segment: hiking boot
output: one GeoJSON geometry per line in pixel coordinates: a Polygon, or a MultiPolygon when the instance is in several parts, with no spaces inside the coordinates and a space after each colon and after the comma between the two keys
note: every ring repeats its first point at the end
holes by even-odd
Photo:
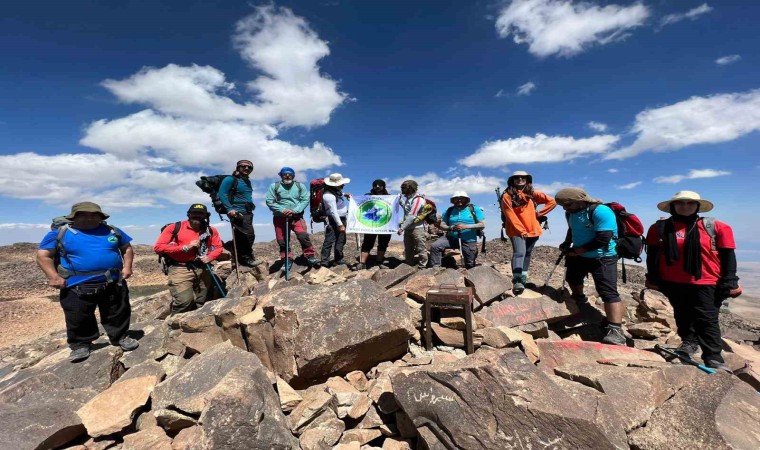
{"type": "Polygon", "coordinates": [[[72,363],[86,360],[90,355],[90,346],[88,345],[85,347],[79,347],[72,349],[68,359],[72,363]]]}
{"type": "Polygon", "coordinates": [[[527,288],[530,289],[536,289],[537,285],[536,284],[529,281],[528,280],[529,276],[529,272],[525,270],[522,274],[523,285],[527,288]]]}
{"type": "Polygon", "coordinates": [[[699,348],[698,343],[694,342],[682,342],[675,350],[675,352],[691,358],[698,352],[699,348]]]}
{"type": "Polygon", "coordinates": [[[309,256],[308,258],[307,256],[307,262],[310,267],[312,267],[319,268],[320,264],[320,261],[313,256],[309,256]]]}
{"type": "Polygon", "coordinates": [[[358,263],[354,268],[353,270],[357,271],[361,270],[365,270],[366,268],[366,264],[362,263],[358,263]]]}
{"type": "Polygon", "coordinates": [[[280,271],[284,273],[284,272],[288,271],[292,268],[293,262],[292,264],[292,260],[288,259],[284,260],[283,259],[283,263],[280,269],[280,271]]]}
{"type": "Polygon", "coordinates": [[[512,290],[513,294],[517,296],[523,293],[525,289],[524,280],[522,274],[513,273],[513,278],[512,280],[513,284],[513,288],[512,290]]]}
{"type": "Polygon", "coordinates": [[[723,300],[720,305],[719,310],[720,313],[728,313],[729,311],[729,298],[727,298],[723,300]]]}
{"type": "Polygon", "coordinates": [[[729,373],[733,373],[729,367],[728,367],[724,361],[720,361],[716,359],[708,359],[704,361],[706,367],[716,370],[724,371],[729,373]]]}
{"type": "Polygon", "coordinates": [[[348,265],[348,263],[343,259],[341,259],[341,260],[333,262],[332,266],[334,267],[335,266],[344,265],[348,265]]]}
{"type": "Polygon", "coordinates": [[[626,345],[626,338],[621,327],[609,325],[607,328],[607,332],[606,336],[602,339],[602,343],[613,345],[626,345]]]}
{"type": "Polygon", "coordinates": [[[120,339],[117,344],[124,351],[130,351],[134,350],[139,347],[139,342],[133,338],[126,335],[120,339]]]}

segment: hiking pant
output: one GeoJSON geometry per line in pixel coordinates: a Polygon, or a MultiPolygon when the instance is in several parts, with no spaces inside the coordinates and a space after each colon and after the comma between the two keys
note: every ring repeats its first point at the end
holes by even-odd
{"type": "MultiPolygon", "coordinates": [[[[450,248],[455,249],[459,249],[459,239],[451,237],[443,236],[432,244],[430,251],[430,262],[432,267],[440,267],[443,253],[445,249],[450,248]]],[[[462,247],[461,251],[463,256],[465,268],[469,269],[475,266],[476,262],[478,242],[474,241],[472,242],[462,242],[462,247]]]]}
{"type": "Polygon", "coordinates": [[[237,218],[231,222],[235,238],[237,256],[239,263],[248,259],[253,259],[253,254],[252,247],[255,241],[255,232],[253,226],[253,213],[238,213],[236,216],[237,218]]]}
{"type": "Polygon", "coordinates": [[[391,238],[391,234],[364,234],[361,246],[361,252],[368,253],[371,251],[375,244],[376,240],[378,241],[378,252],[385,252],[387,249],[391,238]]]}
{"type": "MultiPolygon", "coordinates": [[[[280,260],[286,257],[286,221],[288,224],[289,230],[294,232],[299,242],[305,257],[313,257],[316,252],[310,240],[306,223],[304,217],[296,218],[287,218],[284,216],[274,216],[273,221],[276,239],[279,245],[280,260]]],[[[287,256],[291,261],[293,258],[293,254],[291,250],[287,256]]]]}
{"type": "Polygon", "coordinates": [[[420,268],[426,268],[428,261],[428,251],[426,247],[426,232],[423,226],[418,226],[409,230],[408,228],[404,233],[404,255],[406,264],[414,266],[415,264],[420,268]]]}
{"type": "Polygon", "coordinates": [[[205,303],[212,284],[211,274],[205,266],[192,266],[173,265],[168,268],[168,284],[170,292],[172,296],[171,308],[171,315],[194,310],[205,303]]]}
{"type": "Polygon", "coordinates": [[[70,288],[63,288],[60,292],[60,302],[65,318],[68,345],[72,350],[81,347],[86,347],[100,335],[95,314],[95,308],[99,310],[101,322],[111,343],[116,344],[128,332],[131,315],[127,282],[123,279],[120,286],[117,282],[106,283],[80,284],[70,288]]]}
{"type": "Polygon", "coordinates": [[[662,293],[666,296],[673,307],[678,334],[683,342],[698,343],[703,353],[702,357],[705,362],[709,359],[724,362],[721,353],[722,347],[721,332],[719,324],[719,308],[716,304],[715,295],[716,286],[661,282],[660,287],[662,293]]]}
{"type": "Polygon", "coordinates": [[[325,236],[321,251],[321,264],[325,266],[329,265],[331,251],[334,246],[334,257],[336,262],[343,261],[344,255],[343,251],[346,241],[346,231],[338,231],[338,227],[342,224],[344,226],[347,224],[346,217],[341,217],[341,224],[337,224],[332,217],[328,217],[325,230],[325,236]]]}
{"type": "Polygon", "coordinates": [[[509,237],[513,248],[513,252],[511,261],[512,273],[515,275],[520,275],[524,272],[528,272],[530,264],[533,249],[539,238],[540,237],[530,237],[524,238],[518,236],[514,237],[509,237]]]}
{"type": "Polygon", "coordinates": [[[598,294],[604,303],[615,303],[621,301],[617,288],[617,257],[588,258],[580,256],[570,256],[566,258],[566,272],[565,279],[572,286],[583,286],[585,277],[590,273],[592,276],[598,294]]]}

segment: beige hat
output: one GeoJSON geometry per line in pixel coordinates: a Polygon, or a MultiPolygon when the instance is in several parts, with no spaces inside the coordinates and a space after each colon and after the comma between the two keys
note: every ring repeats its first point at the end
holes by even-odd
{"type": "Polygon", "coordinates": [[[332,173],[328,177],[324,179],[324,183],[329,186],[335,187],[344,185],[350,183],[350,179],[344,177],[339,173],[332,173]]]}
{"type": "Polygon", "coordinates": [[[65,218],[69,220],[74,220],[75,215],[80,212],[92,212],[101,214],[104,220],[110,216],[103,212],[98,204],[91,202],[79,202],[72,206],[70,214],[66,215],[65,218]]]}
{"type": "Polygon", "coordinates": [[[672,202],[681,200],[688,201],[694,201],[699,203],[699,207],[698,212],[710,212],[714,207],[713,203],[707,200],[701,198],[699,194],[693,191],[678,191],[671,199],[658,203],[657,208],[664,212],[670,213],[670,205],[672,202]]]}
{"type": "Polygon", "coordinates": [[[602,201],[589,196],[584,189],[574,187],[566,188],[559,191],[555,196],[556,202],[562,206],[575,202],[583,201],[589,203],[602,203],[602,201]]]}
{"type": "Polygon", "coordinates": [[[457,191],[451,196],[450,200],[453,204],[453,200],[456,198],[461,197],[466,198],[469,203],[470,198],[466,192],[464,191],[457,191]]]}
{"type": "Polygon", "coordinates": [[[514,178],[518,177],[526,177],[526,179],[527,183],[532,184],[533,180],[533,177],[528,172],[524,171],[516,171],[509,177],[507,182],[508,186],[513,186],[514,178]]]}

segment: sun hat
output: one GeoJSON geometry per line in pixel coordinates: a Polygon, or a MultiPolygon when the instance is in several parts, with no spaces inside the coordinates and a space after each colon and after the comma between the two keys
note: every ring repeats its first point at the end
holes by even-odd
{"type": "Polygon", "coordinates": [[[210,212],[209,214],[207,207],[203,204],[197,203],[196,204],[192,204],[189,208],[187,212],[188,215],[192,213],[201,213],[210,216],[210,212]]]}
{"type": "Polygon", "coordinates": [[[514,178],[519,177],[526,177],[527,179],[527,183],[532,183],[533,181],[532,175],[525,171],[516,171],[509,177],[507,182],[508,186],[512,186],[514,178]]]}
{"type": "Polygon", "coordinates": [[[684,201],[693,201],[699,203],[699,207],[698,212],[710,212],[714,207],[713,203],[700,197],[699,193],[692,191],[678,191],[671,199],[658,203],[657,208],[664,212],[670,213],[670,206],[672,202],[681,200],[684,201]]]}
{"type": "Polygon", "coordinates": [[[339,173],[333,173],[324,179],[324,183],[328,186],[336,187],[344,185],[350,183],[350,179],[344,177],[339,173]]]}
{"type": "Polygon", "coordinates": [[[453,204],[453,200],[456,198],[462,197],[467,199],[468,203],[470,199],[470,198],[466,192],[464,191],[455,191],[453,195],[450,198],[450,200],[453,204]]]}
{"type": "Polygon", "coordinates": [[[569,188],[565,188],[559,191],[555,196],[555,201],[560,205],[564,206],[574,202],[602,203],[602,201],[592,197],[583,189],[575,187],[571,187],[569,188]]]}
{"type": "Polygon", "coordinates": [[[69,220],[73,220],[77,213],[82,212],[100,213],[104,220],[111,216],[102,211],[100,206],[98,204],[91,202],[79,202],[72,206],[70,214],[66,215],[65,218],[69,220]]]}

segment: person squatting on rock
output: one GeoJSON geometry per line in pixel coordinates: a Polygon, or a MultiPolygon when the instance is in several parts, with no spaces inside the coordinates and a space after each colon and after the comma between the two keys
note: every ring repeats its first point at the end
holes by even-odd
{"type": "Polygon", "coordinates": [[[187,211],[187,220],[178,222],[179,229],[174,230],[177,224],[171,224],[164,228],[154,245],[153,250],[165,258],[168,271],[168,284],[172,299],[170,310],[172,315],[193,310],[205,303],[213,282],[208,263],[215,260],[222,254],[223,244],[218,230],[209,224],[210,214],[204,204],[192,204],[187,211]]]}
{"type": "MultiPolygon", "coordinates": [[[[391,239],[391,234],[378,234],[364,233],[361,248],[360,261],[355,270],[362,270],[366,268],[369,255],[377,240],[378,247],[375,261],[382,266],[384,261],[386,251],[391,239]]],[[[365,195],[389,195],[386,187],[386,183],[383,179],[378,179],[373,181],[371,190],[365,195]]]]}
{"type": "Polygon", "coordinates": [[[463,256],[465,268],[470,269],[476,265],[478,237],[480,230],[485,229],[485,220],[483,211],[480,207],[470,204],[470,199],[465,191],[456,191],[449,200],[454,204],[443,213],[439,227],[447,233],[432,244],[430,254],[430,262],[432,267],[440,267],[443,251],[448,248],[460,249],[463,256]]]}
{"type": "Polygon", "coordinates": [[[404,255],[406,264],[423,268],[427,267],[428,259],[428,252],[426,242],[426,234],[424,218],[430,207],[425,200],[424,195],[418,193],[418,184],[413,180],[406,180],[401,185],[400,201],[405,213],[403,222],[399,225],[398,235],[404,234],[404,255]]]}
{"type": "Polygon", "coordinates": [[[304,217],[304,211],[309,204],[309,189],[302,183],[294,181],[295,171],[289,167],[283,167],[279,173],[281,180],[270,185],[266,195],[266,204],[272,212],[276,239],[278,243],[280,258],[283,262],[282,270],[289,268],[293,260],[293,255],[290,249],[286,249],[286,232],[294,231],[300,245],[304,256],[312,267],[319,263],[315,256],[315,249],[311,242],[304,217]]]}
{"type": "Polygon", "coordinates": [[[646,288],[662,291],[673,307],[678,333],[682,343],[676,350],[690,357],[701,347],[704,364],[709,368],[728,370],[721,353],[722,347],[721,332],[719,324],[719,308],[724,299],[737,297],[743,293],[738,283],[735,243],[732,228],[721,221],[698,215],[713,210],[713,204],[693,191],[679,191],[671,199],[658,203],[658,209],[672,215],[668,218],[659,220],[649,228],[646,238],[647,250],[647,265],[646,288]]]}
{"type": "Polygon", "coordinates": [[[522,171],[516,171],[508,178],[507,187],[501,198],[500,207],[505,220],[505,231],[511,242],[513,250],[511,263],[513,278],[513,292],[519,296],[524,290],[528,281],[529,268],[533,249],[542,233],[542,223],[546,222],[546,215],[556,207],[556,202],[551,196],[534,190],[532,177],[529,173],[522,171]],[[537,205],[545,205],[538,211],[537,205]]]}
{"type": "Polygon", "coordinates": [[[325,236],[321,251],[321,266],[330,267],[330,253],[334,250],[334,260],[332,264],[334,266],[346,264],[343,251],[346,241],[346,229],[348,209],[348,202],[345,198],[350,198],[350,194],[344,194],[342,191],[344,185],[350,182],[350,178],[345,178],[339,173],[333,173],[324,179],[325,186],[322,201],[326,219],[325,232],[325,236]]]}
{"type": "Polygon", "coordinates": [[[564,242],[559,247],[566,255],[566,279],[572,292],[572,296],[580,305],[587,304],[587,299],[584,293],[584,278],[591,273],[597,292],[603,301],[608,324],[603,343],[619,345],[626,345],[626,340],[622,327],[624,307],[617,289],[617,264],[618,256],[616,251],[617,221],[614,212],[599,200],[591,197],[581,188],[566,188],[559,191],[555,197],[557,203],[563,207],[566,212],[568,223],[568,231],[564,242]]]}
{"type": "Polygon", "coordinates": [[[49,286],[60,289],[60,302],[65,318],[68,345],[72,349],[69,360],[75,362],[89,358],[91,344],[100,335],[94,309],[99,309],[101,322],[112,345],[118,345],[125,351],[135,350],[139,345],[136,340],[128,336],[131,314],[128,286],[126,280],[131,276],[134,253],[130,243],[132,238],[118,228],[107,225],[103,222],[110,216],[102,212],[100,205],[90,202],[81,202],[73,205],[70,214],[64,217],[71,223],[47,233],[40,243],[36,258],[37,263],[47,277],[49,286]]]}
{"type": "Polygon", "coordinates": [[[220,200],[225,208],[233,230],[237,263],[245,266],[252,267],[262,263],[255,259],[252,248],[255,241],[255,232],[253,226],[253,211],[255,207],[252,198],[252,186],[249,177],[253,170],[253,163],[248,160],[239,160],[236,165],[236,169],[231,176],[227,177],[221,182],[218,193],[220,200]]]}

